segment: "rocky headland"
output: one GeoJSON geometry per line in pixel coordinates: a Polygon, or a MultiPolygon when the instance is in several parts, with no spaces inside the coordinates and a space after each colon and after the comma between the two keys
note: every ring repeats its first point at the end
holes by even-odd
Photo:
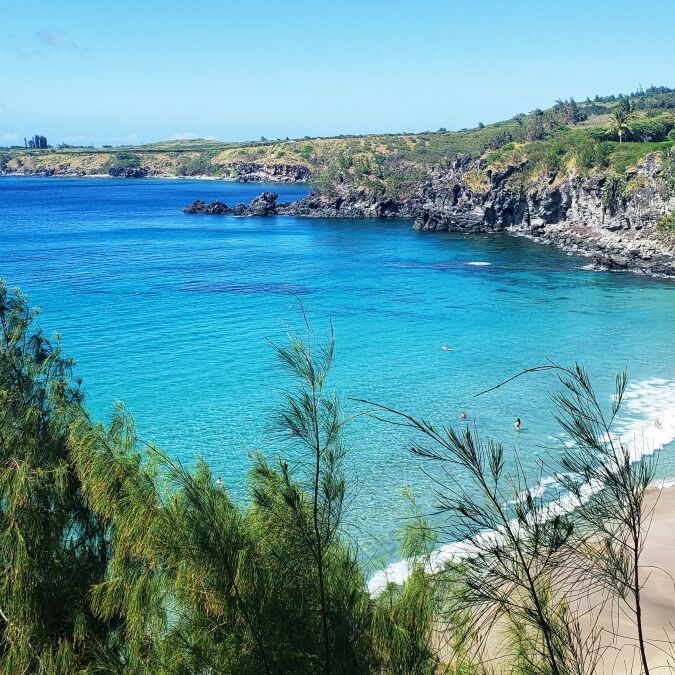
{"type": "Polygon", "coordinates": [[[104,177],[137,179],[142,178],[207,178],[241,182],[262,182],[285,183],[306,182],[309,178],[310,172],[308,167],[303,165],[279,162],[268,163],[244,161],[232,161],[218,165],[218,173],[214,176],[209,167],[201,169],[199,165],[185,169],[176,158],[169,153],[158,153],[143,158],[143,162],[136,165],[115,164],[114,155],[105,153],[75,154],[59,157],[58,152],[50,155],[34,156],[13,159],[4,163],[0,162],[0,176],[45,177],[104,177]]]}
{"type": "Polygon", "coordinates": [[[669,195],[659,180],[660,164],[656,155],[650,155],[626,176],[633,186],[630,192],[610,183],[615,178],[600,174],[582,176],[572,170],[562,173],[551,172],[544,180],[524,188],[513,179],[522,167],[509,165],[500,170],[482,170],[479,163],[461,157],[444,169],[436,168],[402,197],[387,197],[362,187],[339,187],[329,194],[313,193],[292,203],[279,203],[276,193],[264,192],[247,205],[241,204],[231,207],[221,202],[207,204],[198,200],[186,208],[184,212],[218,215],[259,216],[289,215],[307,217],[354,218],[410,218],[414,229],[433,232],[462,232],[471,233],[504,232],[529,236],[537,242],[552,245],[590,257],[595,268],[630,271],[654,275],[675,276],[675,237],[658,231],[657,223],[675,208],[675,198],[669,195]]]}
{"type": "Polygon", "coordinates": [[[418,231],[479,233],[509,232],[589,256],[594,267],[675,276],[675,88],[652,87],[621,97],[600,97],[581,103],[559,100],[551,107],[490,124],[452,131],[304,138],[228,143],[199,139],[110,148],[0,148],[0,175],[51,176],[112,176],[118,178],[186,177],[274,183],[311,182],[314,192],[301,200],[281,204],[274,192],[265,192],[249,204],[194,203],[185,210],[190,213],[267,216],[286,215],[343,218],[407,218],[418,231]],[[619,136],[615,122],[625,117],[629,121],[619,136]]]}

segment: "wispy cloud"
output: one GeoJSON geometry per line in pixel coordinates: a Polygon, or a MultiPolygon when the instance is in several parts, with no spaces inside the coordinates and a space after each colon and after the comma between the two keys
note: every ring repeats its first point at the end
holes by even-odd
{"type": "Polygon", "coordinates": [[[57,28],[52,27],[38,30],[35,35],[39,43],[45,48],[49,50],[58,50],[63,49],[78,52],[83,51],[75,40],[73,40],[67,32],[57,28]]]}
{"type": "Polygon", "coordinates": [[[209,140],[219,140],[214,136],[206,134],[198,134],[194,132],[176,132],[170,136],[168,140],[194,140],[198,139],[209,140]]]}
{"type": "Polygon", "coordinates": [[[6,133],[0,134],[0,143],[12,143],[16,142],[19,138],[19,134],[12,132],[8,132],[6,133]]]}
{"type": "Polygon", "coordinates": [[[114,144],[133,144],[138,142],[140,137],[138,133],[132,133],[125,136],[117,136],[110,139],[110,142],[114,144]]]}
{"type": "Polygon", "coordinates": [[[81,45],[66,31],[55,27],[43,27],[31,33],[21,35],[14,33],[5,33],[0,40],[0,51],[7,52],[24,59],[29,60],[35,58],[45,58],[59,53],[68,54],[86,54],[91,50],[81,45]]]}
{"type": "Polygon", "coordinates": [[[88,136],[80,135],[75,135],[71,136],[67,136],[63,138],[64,142],[71,144],[83,144],[89,142],[91,140],[88,136]]]}

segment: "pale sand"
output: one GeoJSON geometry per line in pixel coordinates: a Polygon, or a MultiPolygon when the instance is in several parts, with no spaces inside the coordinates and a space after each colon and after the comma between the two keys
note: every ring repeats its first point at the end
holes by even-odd
{"type": "MultiPolygon", "coordinates": [[[[647,653],[651,674],[675,673],[675,487],[661,490],[653,489],[648,493],[644,512],[653,514],[642,557],[641,573],[644,581],[642,597],[643,624],[646,639],[649,643],[647,653]]],[[[599,613],[595,612],[596,628],[601,630],[601,645],[604,650],[596,671],[597,675],[638,675],[642,672],[637,645],[636,632],[633,616],[617,603],[607,603],[599,613]]],[[[483,657],[488,659],[494,673],[508,672],[500,654],[503,641],[500,629],[496,625],[487,640],[483,657]]],[[[587,634],[592,621],[584,621],[587,634]]],[[[441,647],[442,658],[449,657],[441,647]]],[[[595,597],[591,602],[599,601],[595,597]]]]}
{"type": "MultiPolygon", "coordinates": [[[[675,488],[653,490],[649,493],[645,506],[646,511],[654,510],[642,557],[642,575],[645,579],[642,597],[645,637],[650,643],[648,650],[648,659],[651,673],[675,673],[675,488]]],[[[634,639],[617,640],[616,648],[607,651],[600,672],[609,673],[640,673],[640,667],[634,639]]],[[[601,625],[611,629],[612,623],[619,634],[633,637],[636,633],[631,617],[617,611],[616,605],[613,611],[608,607],[601,614],[601,625]]]]}

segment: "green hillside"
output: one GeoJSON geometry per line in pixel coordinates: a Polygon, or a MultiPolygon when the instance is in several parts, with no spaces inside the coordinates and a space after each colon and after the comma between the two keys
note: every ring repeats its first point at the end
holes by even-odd
{"type": "MultiPolygon", "coordinates": [[[[8,149],[0,151],[0,170],[5,172],[107,174],[119,169],[140,167],[150,175],[239,177],[237,165],[249,163],[261,166],[283,165],[303,167],[309,171],[311,183],[326,193],[341,185],[353,185],[392,196],[402,195],[409,186],[416,184],[430,169],[448,166],[460,155],[482,160],[481,169],[500,170],[507,166],[519,166],[519,180],[533,178],[554,171],[574,169],[583,174],[595,170],[623,172],[653,151],[665,151],[675,144],[675,91],[664,87],[652,87],[629,95],[610,96],[584,102],[560,101],[549,108],[518,115],[508,120],[457,131],[440,131],[409,134],[390,134],[233,143],[200,140],[190,141],[172,141],[120,148],[68,148],[40,150],[8,149]],[[625,121],[617,128],[616,116],[625,111],[625,121]]],[[[477,175],[477,183],[485,178],[477,175]]]]}

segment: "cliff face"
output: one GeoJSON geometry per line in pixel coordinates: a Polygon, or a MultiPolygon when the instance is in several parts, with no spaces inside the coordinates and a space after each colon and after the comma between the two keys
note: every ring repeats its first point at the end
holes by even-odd
{"type": "MultiPolygon", "coordinates": [[[[173,153],[169,152],[145,153],[139,155],[139,165],[134,167],[114,166],[115,156],[112,152],[70,153],[51,152],[11,158],[0,165],[0,175],[21,176],[78,176],[82,177],[106,175],[121,178],[172,177],[182,175],[186,177],[203,173],[198,169],[185,173],[180,172],[185,162],[196,157],[196,153],[173,153]]],[[[210,165],[210,176],[242,182],[270,182],[289,183],[306,181],[309,177],[309,168],[305,165],[286,162],[231,161],[210,165]]]]}
{"type": "Polygon", "coordinates": [[[432,176],[412,197],[411,209],[416,217],[414,227],[419,230],[446,231],[508,231],[526,234],[543,243],[548,243],[592,256],[595,266],[613,269],[628,269],[652,274],[675,275],[675,238],[659,233],[656,226],[662,216],[675,208],[675,199],[669,196],[659,180],[659,164],[654,156],[650,156],[626,177],[631,188],[625,189],[625,182],[607,175],[594,175],[583,178],[572,171],[562,176],[551,174],[544,183],[516,190],[508,179],[518,171],[518,167],[509,167],[501,173],[486,172],[488,186],[476,192],[467,185],[468,168],[459,161],[447,175],[432,176]]]}
{"type": "Polygon", "coordinates": [[[225,178],[242,182],[275,182],[284,183],[303,182],[309,180],[309,170],[306,166],[284,163],[269,164],[257,162],[232,162],[221,165],[222,175],[225,178]]]}
{"type": "Polygon", "coordinates": [[[524,186],[515,180],[522,166],[509,166],[499,171],[480,169],[478,164],[459,158],[448,169],[433,169],[422,182],[400,199],[384,198],[362,189],[343,189],[329,197],[312,195],[279,210],[294,215],[321,217],[409,217],[414,219],[414,229],[426,231],[484,232],[507,231],[527,235],[539,241],[591,256],[596,267],[640,271],[645,273],[675,276],[675,238],[658,232],[656,225],[662,216],[675,208],[675,198],[669,197],[659,178],[660,165],[652,154],[639,166],[620,179],[607,175],[580,176],[573,171],[561,175],[552,173],[538,182],[524,186]]]}
{"type": "MultiPolygon", "coordinates": [[[[506,231],[527,235],[539,241],[591,256],[595,266],[675,276],[675,237],[660,234],[655,225],[663,215],[675,209],[675,199],[667,194],[661,178],[659,158],[649,154],[639,165],[620,177],[620,185],[611,183],[618,178],[610,174],[593,174],[584,177],[573,171],[553,172],[534,181],[523,180],[525,164],[486,169],[477,161],[460,158],[445,167],[435,166],[413,185],[395,196],[386,196],[365,187],[337,182],[337,188],[329,195],[313,194],[297,202],[252,210],[243,204],[235,207],[236,215],[264,215],[285,214],[309,217],[374,218],[404,217],[413,219],[415,229],[427,231],[493,232],[506,231]]],[[[184,157],[167,153],[147,153],[137,168],[113,170],[105,168],[113,155],[109,153],[72,155],[54,153],[28,156],[23,162],[16,158],[0,167],[8,175],[88,175],[106,173],[122,177],[175,176],[184,157]]],[[[310,179],[310,168],[300,162],[218,161],[219,175],[224,178],[245,182],[298,182],[310,179]]],[[[190,212],[233,213],[231,208],[218,205],[211,211],[204,204],[190,212]]]]}

